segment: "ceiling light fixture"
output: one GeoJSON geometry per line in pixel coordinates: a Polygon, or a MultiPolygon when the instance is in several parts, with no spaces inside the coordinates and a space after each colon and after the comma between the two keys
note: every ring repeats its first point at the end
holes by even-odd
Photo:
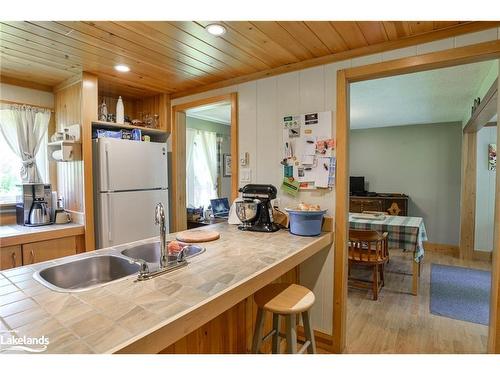
{"type": "Polygon", "coordinates": [[[219,24],[213,23],[215,24],[210,24],[205,27],[206,31],[211,34],[215,36],[220,36],[222,35],[226,32],[226,28],[223,26],[219,24]]]}
{"type": "Polygon", "coordinates": [[[129,72],[130,70],[130,68],[128,66],[124,65],[117,65],[113,68],[116,68],[114,69],[120,72],[129,72]]]}

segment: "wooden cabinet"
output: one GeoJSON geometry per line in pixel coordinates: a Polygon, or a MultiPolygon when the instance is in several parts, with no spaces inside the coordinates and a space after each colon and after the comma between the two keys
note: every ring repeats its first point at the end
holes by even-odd
{"type": "Polygon", "coordinates": [[[76,254],[77,252],[77,243],[75,235],[70,237],[65,237],[51,240],[35,242],[22,245],[22,249],[23,265],[26,265],[36,263],[76,254]]]}
{"type": "Polygon", "coordinates": [[[0,248],[0,270],[6,270],[4,269],[14,268],[22,265],[22,253],[20,244],[19,245],[11,246],[0,248]]]}
{"type": "Polygon", "coordinates": [[[350,212],[360,213],[364,211],[384,211],[383,206],[383,201],[379,199],[370,199],[354,198],[350,198],[350,212]]]}
{"type": "Polygon", "coordinates": [[[408,203],[409,197],[404,194],[391,194],[389,193],[385,194],[381,193],[374,196],[350,196],[349,211],[351,212],[360,213],[364,211],[373,211],[386,212],[387,214],[399,216],[408,216],[408,203]]]}

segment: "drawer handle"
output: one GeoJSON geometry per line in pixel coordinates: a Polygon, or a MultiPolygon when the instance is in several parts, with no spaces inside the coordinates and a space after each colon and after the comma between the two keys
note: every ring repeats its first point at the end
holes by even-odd
{"type": "Polygon", "coordinates": [[[32,264],[35,263],[35,257],[33,249],[31,251],[30,249],[31,258],[31,262],[32,264]]]}
{"type": "Polygon", "coordinates": [[[11,255],[12,261],[12,267],[15,268],[16,266],[16,253],[14,252],[13,251],[11,255]]]}

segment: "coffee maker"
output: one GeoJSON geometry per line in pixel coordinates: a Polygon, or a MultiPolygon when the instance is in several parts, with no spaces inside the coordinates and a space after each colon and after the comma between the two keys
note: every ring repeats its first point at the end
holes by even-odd
{"type": "Polygon", "coordinates": [[[262,232],[275,232],[280,229],[273,219],[273,211],[271,204],[271,200],[276,198],[277,194],[277,190],[274,185],[249,184],[239,190],[242,194],[243,201],[236,202],[236,212],[242,223],[239,227],[240,230],[262,232]]]}
{"type": "Polygon", "coordinates": [[[22,184],[21,194],[18,198],[16,205],[16,214],[17,224],[28,226],[37,226],[53,224],[52,212],[52,193],[50,184],[36,183],[22,184]]]}

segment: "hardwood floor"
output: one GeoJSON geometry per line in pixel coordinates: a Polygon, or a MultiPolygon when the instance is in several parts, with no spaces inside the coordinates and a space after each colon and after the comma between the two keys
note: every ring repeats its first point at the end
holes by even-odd
{"type": "Polygon", "coordinates": [[[492,264],[481,261],[467,261],[436,252],[426,252],[421,271],[420,289],[418,297],[409,294],[412,284],[411,273],[412,265],[411,260],[412,254],[396,250],[390,250],[390,262],[385,272],[386,283],[379,296],[378,301],[373,301],[370,291],[349,288],[347,318],[347,353],[486,353],[488,326],[456,320],[431,314],[429,309],[430,295],[430,264],[435,263],[490,270],[492,264]]]}

